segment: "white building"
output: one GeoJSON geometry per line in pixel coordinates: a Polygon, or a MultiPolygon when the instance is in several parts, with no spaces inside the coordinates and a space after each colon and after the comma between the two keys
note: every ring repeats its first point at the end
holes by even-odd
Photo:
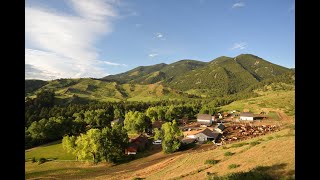
{"type": "Polygon", "coordinates": [[[198,114],[197,118],[197,122],[201,124],[202,125],[211,125],[213,120],[212,121],[212,116],[208,114],[198,114]]]}
{"type": "Polygon", "coordinates": [[[241,112],[240,115],[240,120],[254,121],[253,120],[253,116],[254,118],[253,113],[249,112],[241,112]]]}

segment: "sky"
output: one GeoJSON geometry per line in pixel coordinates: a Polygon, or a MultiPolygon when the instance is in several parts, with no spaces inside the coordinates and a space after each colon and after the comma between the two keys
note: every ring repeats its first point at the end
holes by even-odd
{"type": "Polygon", "coordinates": [[[190,59],[208,62],[220,56],[234,57],[241,54],[253,54],[273,63],[290,68],[295,68],[295,0],[57,0],[53,1],[35,0],[27,0],[25,6],[25,79],[35,79],[50,80],[60,78],[101,78],[108,75],[121,73],[132,69],[138,66],[144,66],[162,63],[172,63],[184,59],[190,59]]]}

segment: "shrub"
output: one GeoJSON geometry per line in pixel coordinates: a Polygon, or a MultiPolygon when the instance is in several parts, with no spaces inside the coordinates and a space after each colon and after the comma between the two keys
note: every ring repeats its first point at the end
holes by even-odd
{"type": "Polygon", "coordinates": [[[242,143],[232,144],[231,148],[232,146],[232,148],[241,147],[248,144],[249,143],[243,142],[242,143]]]}
{"type": "Polygon", "coordinates": [[[254,141],[249,144],[252,146],[254,146],[260,144],[260,142],[258,141],[254,141]]]}
{"type": "Polygon", "coordinates": [[[252,171],[248,171],[250,172],[241,172],[233,173],[223,176],[219,177],[212,175],[208,175],[208,180],[270,180],[274,179],[273,177],[266,173],[262,172],[252,171]]]}
{"type": "Polygon", "coordinates": [[[229,152],[225,152],[224,155],[225,156],[232,156],[234,153],[227,151],[229,152]]]}
{"type": "Polygon", "coordinates": [[[48,160],[45,158],[40,158],[38,162],[38,164],[41,164],[46,162],[48,160]]]}
{"type": "Polygon", "coordinates": [[[275,137],[270,136],[269,135],[268,140],[271,140],[275,137]]]}
{"type": "Polygon", "coordinates": [[[218,160],[209,159],[205,161],[205,164],[216,164],[220,161],[218,160]]]}
{"type": "Polygon", "coordinates": [[[235,164],[231,164],[227,167],[230,169],[233,169],[239,167],[241,165],[235,164]]]}
{"type": "Polygon", "coordinates": [[[34,157],[31,159],[32,163],[35,163],[36,162],[36,158],[34,157]]]}

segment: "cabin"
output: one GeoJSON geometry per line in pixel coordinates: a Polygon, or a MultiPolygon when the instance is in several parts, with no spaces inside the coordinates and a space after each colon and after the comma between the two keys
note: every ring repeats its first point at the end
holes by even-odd
{"type": "Polygon", "coordinates": [[[212,124],[212,116],[208,114],[198,114],[197,118],[197,122],[201,125],[211,126],[210,125],[212,124]]]}
{"type": "Polygon", "coordinates": [[[192,139],[194,139],[198,141],[203,142],[208,141],[208,140],[216,142],[221,136],[221,134],[220,133],[215,131],[211,131],[210,129],[206,128],[206,129],[198,131],[192,131],[184,132],[184,135],[187,140],[187,138],[192,139]]]}
{"type": "Polygon", "coordinates": [[[241,112],[240,115],[240,120],[242,120],[253,121],[254,120],[254,116],[253,113],[249,112],[241,112]]]}
{"type": "Polygon", "coordinates": [[[119,118],[117,119],[116,119],[112,121],[111,120],[111,124],[112,128],[115,124],[119,124],[124,125],[124,119],[123,118],[119,118]]]}
{"type": "Polygon", "coordinates": [[[125,149],[125,154],[129,155],[134,154],[138,153],[137,152],[137,148],[133,146],[129,146],[129,147],[125,149]]]}
{"type": "Polygon", "coordinates": [[[139,151],[140,151],[144,150],[147,144],[148,140],[148,138],[142,134],[137,137],[129,139],[129,145],[125,150],[125,154],[135,154],[139,151]]]}

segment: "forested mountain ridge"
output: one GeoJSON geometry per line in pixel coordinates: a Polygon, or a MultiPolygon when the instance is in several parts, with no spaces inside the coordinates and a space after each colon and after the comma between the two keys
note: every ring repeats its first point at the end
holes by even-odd
{"type": "Polygon", "coordinates": [[[237,93],[249,88],[253,85],[261,84],[260,82],[270,81],[271,82],[281,76],[283,81],[292,81],[284,78],[291,73],[294,78],[294,70],[274,64],[254,55],[248,54],[242,54],[233,58],[224,56],[219,57],[209,62],[204,62],[193,60],[182,60],[169,64],[162,63],[150,66],[141,66],[120,74],[107,76],[101,79],[84,78],[78,79],[60,79],[49,81],[26,80],[26,96],[34,96],[38,91],[45,90],[52,90],[56,93],[58,97],[75,99],[78,97],[90,100],[111,101],[123,100],[127,99],[132,100],[159,100],[163,98],[168,99],[173,98],[178,99],[182,99],[187,97],[196,98],[210,97],[214,98],[237,93]]]}
{"type": "Polygon", "coordinates": [[[149,84],[158,82],[163,81],[170,81],[176,77],[194,69],[205,66],[208,63],[194,60],[181,60],[174,63],[170,64],[161,63],[159,64],[148,66],[140,66],[126,72],[115,75],[110,75],[103,78],[101,79],[112,81],[116,81],[122,83],[130,83],[149,84]]]}

